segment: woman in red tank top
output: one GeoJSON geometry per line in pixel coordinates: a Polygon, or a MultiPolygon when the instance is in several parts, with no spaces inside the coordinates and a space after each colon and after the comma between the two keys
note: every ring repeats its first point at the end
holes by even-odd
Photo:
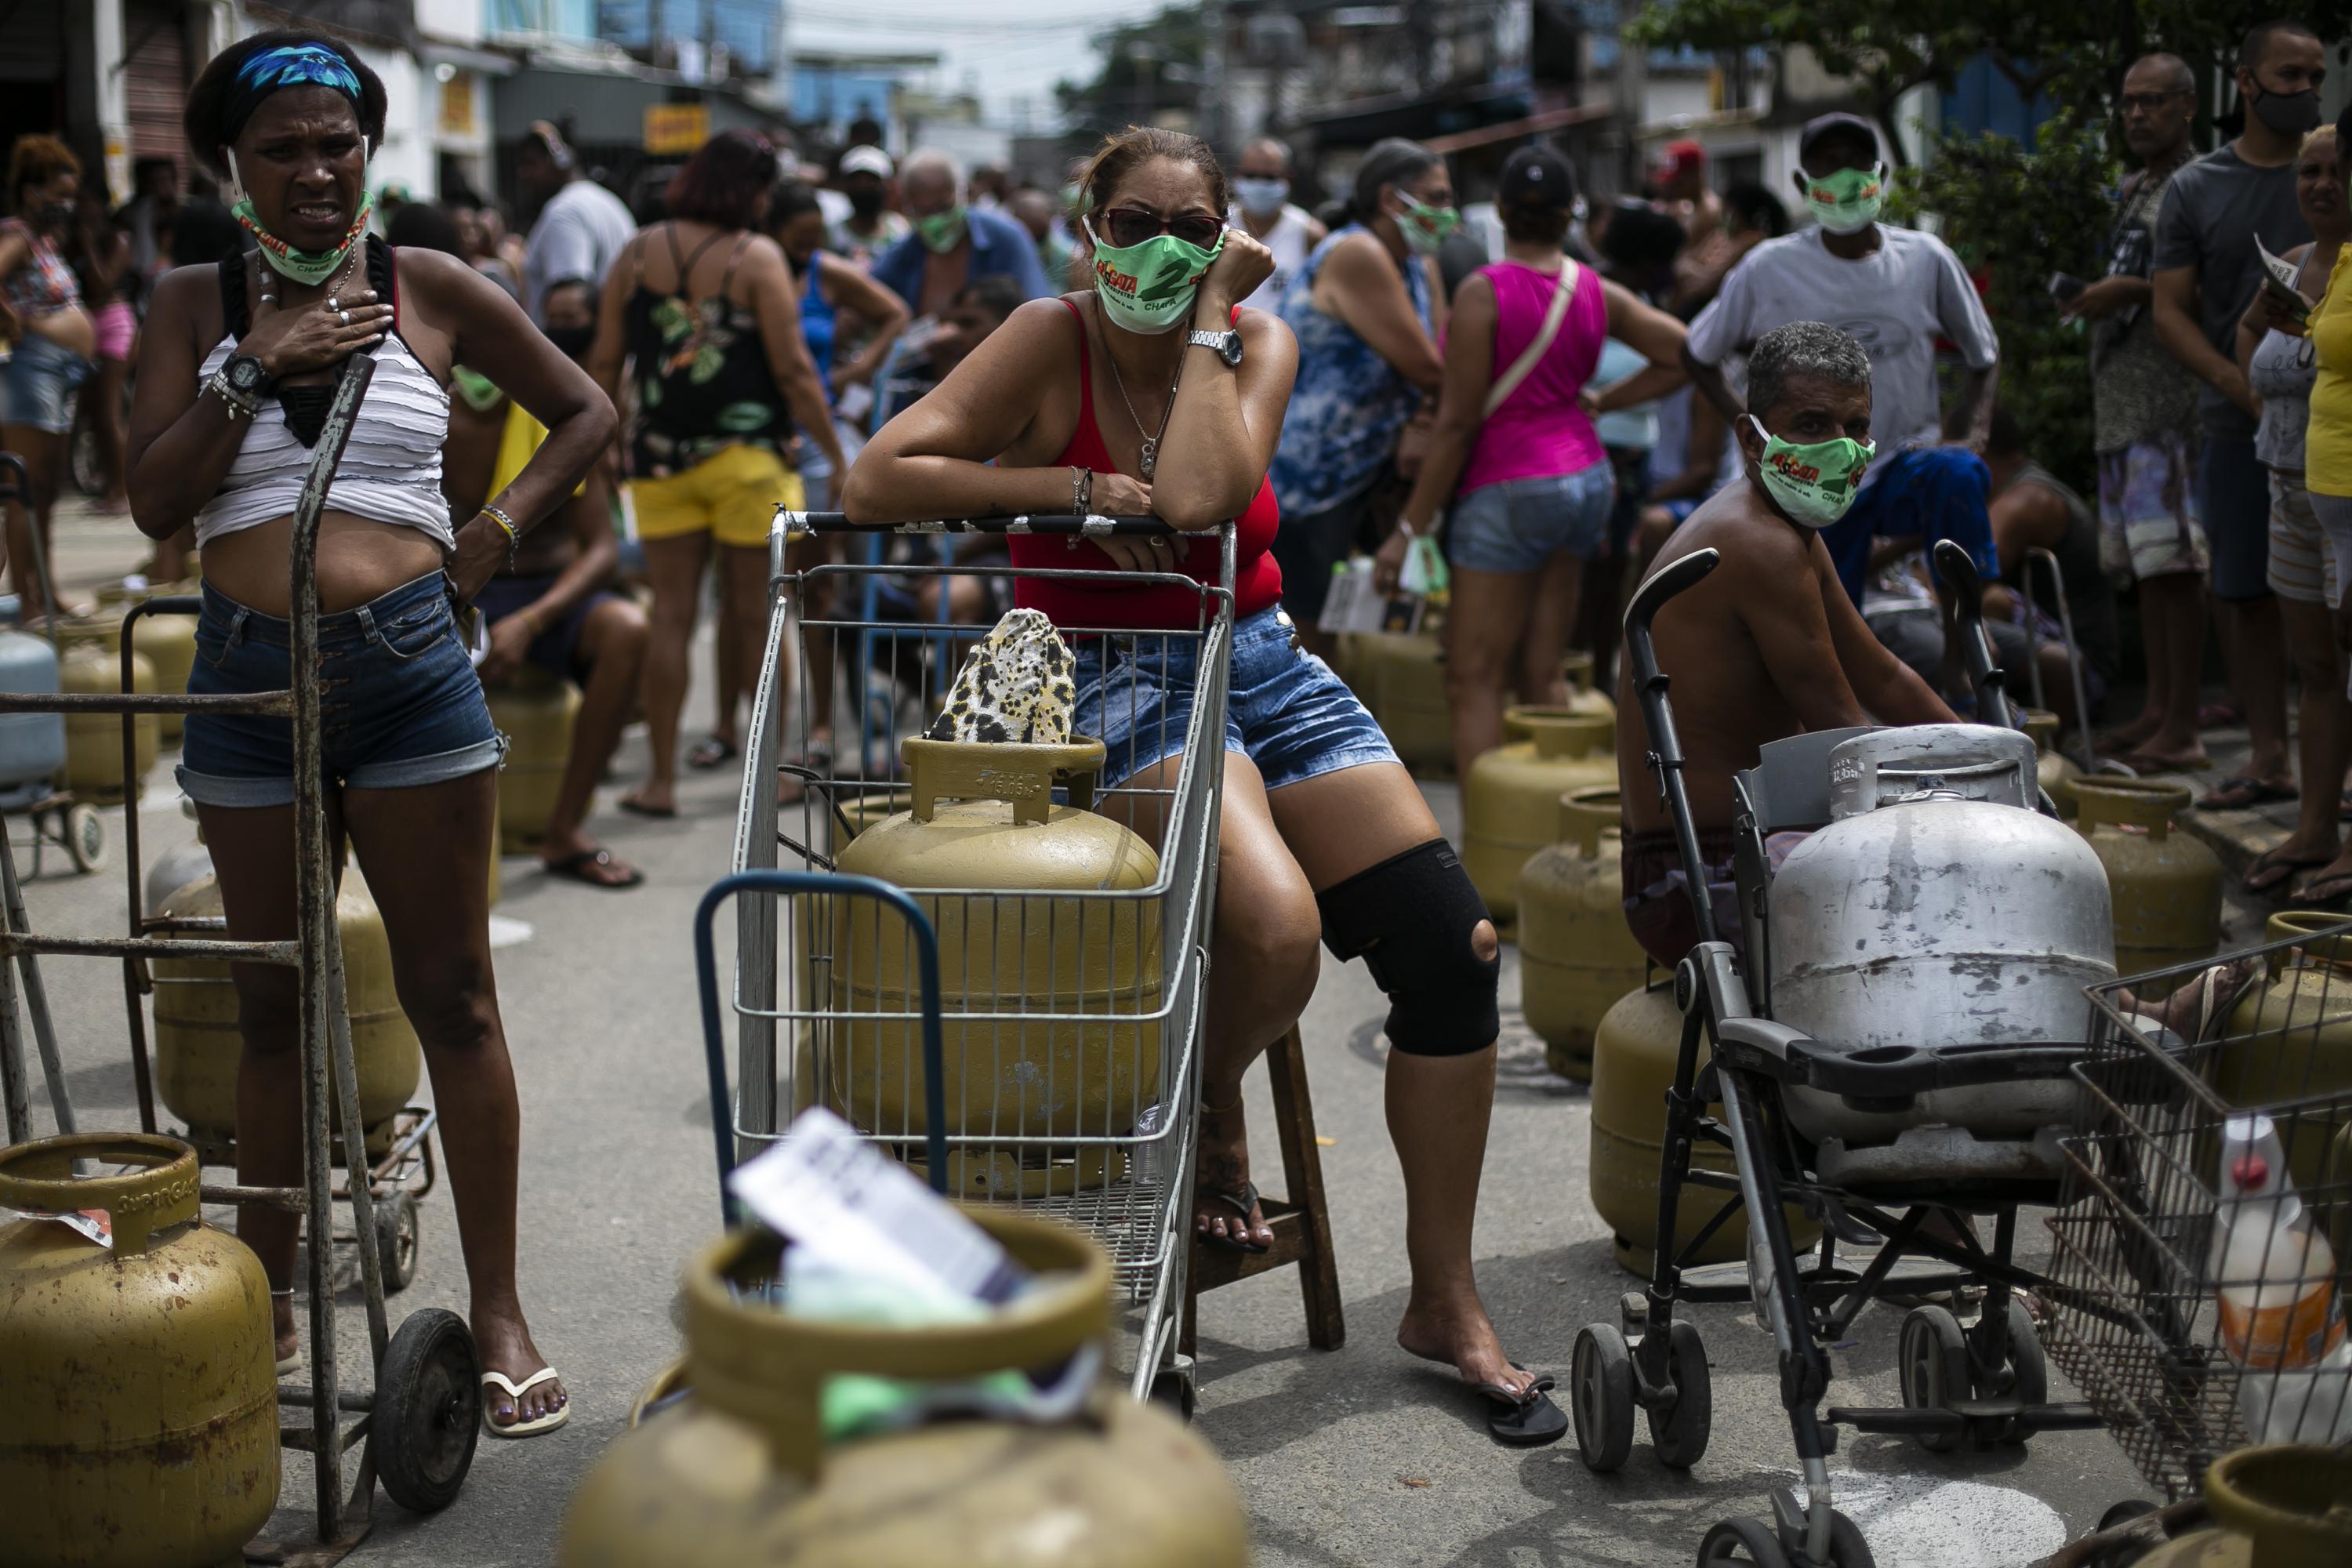
{"type": "MultiPolygon", "coordinates": [[[[1096,288],[1023,306],[929,395],[885,425],[848,474],[842,504],[861,523],[1025,514],[1155,514],[1183,535],[1236,521],[1237,572],[1194,1226],[1205,1245],[1262,1252],[1271,1240],[1249,1172],[1239,1083],[1249,1064],[1298,1019],[1317,984],[1318,934],[1342,959],[1364,954],[1390,998],[1387,1113],[1405,1177],[1412,1290],[1397,1339],[1410,1352],[1452,1365],[1490,1403],[1490,1428],[1507,1442],[1553,1441],[1568,1420],[1504,1352],[1478,1297],[1471,1265],[1475,1195],[1495,1079],[1498,938],[1418,790],[1366,711],[1321,660],[1305,653],[1277,605],[1276,509],[1266,480],[1297,367],[1290,331],[1270,313],[1235,308],[1274,268],[1270,253],[1244,233],[1223,229],[1227,181],[1205,143],[1172,132],[1132,128],[1099,151],[1083,184],[1096,288]]],[[[1122,637],[1118,633],[1200,626],[1204,595],[1184,584],[1022,580],[1020,602],[1077,631],[1077,731],[1104,739],[1111,760],[1100,783],[1172,789],[1197,679],[1197,639],[1122,637]]],[[[1015,536],[1015,564],[1128,571],[1218,582],[1215,539],[1075,542],[1015,536]]],[[[1149,795],[1117,797],[1147,837],[1159,834],[1149,795]]]]}

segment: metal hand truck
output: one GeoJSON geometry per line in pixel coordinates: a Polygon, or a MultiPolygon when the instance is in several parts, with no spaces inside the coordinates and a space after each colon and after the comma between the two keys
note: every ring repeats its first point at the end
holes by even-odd
{"type": "MultiPolygon", "coordinates": [[[[107,847],[104,822],[93,805],[77,799],[54,778],[28,781],[0,793],[0,817],[23,817],[32,829],[33,876],[41,876],[45,847],[53,844],[64,849],[76,871],[89,873],[103,864],[107,847]]],[[[32,490],[24,460],[14,453],[0,451],[0,500],[14,500],[29,504],[32,490]]],[[[33,556],[33,577],[41,586],[44,601],[54,608],[58,602],[39,531],[28,523],[27,539],[33,556]]],[[[57,628],[58,615],[45,616],[44,632],[62,672],[63,652],[57,628]]],[[[56,726],[57,746],[63,752],[62,716],[53,712],[37,715],[56,726]]]]}
{"type": "Polygon", "coordinates": [[[2089,1051],[2075,1073],[2084,1090],[2081,1126],[2062,1142],[2067,1167],[2059,1209],[2049,1218],[2056,1294],[2045,1329],[2053,1360],[2077,1384],[2164,1505],[2134,1499],[2109,1510],[2098,1534],[2068,1546],[2051,1564],[2116,1567],[2204,1517],[2201,1486],[2210,1463],[2231,1450],[2257,1443],[2343,1444],[2352,1440],[2352,1361],[2339,1355],[2313,1367],[2297,1353],[2235,1355],[2223,1314],[2229,1300],[2277,1310],[2296,1295],[2280,1278],[2336,1294],[2352,1268],[2352,926],[2319,916],[2312,928],[2219,963],[2200,963],[2092,989],[2089,1051]],[[2227,1232],[2242,1211],[2222,1187],[2224,1124],[2250,1114],[2267,1117],[2275,1130],[2302,1211],[2335,1258],[2323,1272],[2273,1237],[2251,1250],[2256,1267],[2228,1264],[2227,1232]],[[2160,995],[2177,984],[2204,1016],[2172,1029],[2142,1009],[2132,987],[2160,995]]]}
{"type": "MultiPolygon", "coordinates": [[[[1769,743],[1760,766],[1739,774],[1739,895],[1751,973],[1718,933],[1704,877],[1688,879],[1698,942],[1675,977],[1685,1021],[1662,1142],[1657,1249],[1650,1288],[1623,1303],[1636,1342],[1612,1322],[1580,1330],[1572,1355],[1571,1405],[1581,1458],[1594,1470],[1615,1470],[1631,1456],[1634,1411],[1644,1413],[1659,1462],[1686,1469],[1706,1452],[1712,1417],[1706,1358],[1696,1323],[1674,1312],[1677,1303],[1750,1302],[1776,1342],[1780,1391],[1804,1479],[1771,1492],[1772,1519],[1727,1518],[1707,1531],[1697,1562],[1765,1568],[1872,1568],[1863,1534],[1835,1506],[1828,1465],[1839,1426],[1914,1436],[1926,1447],[2022,1443],[2036,1432],[2097,1426],[2089,1406],[2050,1403],[2045,1363],[2022,1293],[2052,1288],[2014,1258],[2019,1205],[2053,1200],[2056,1182],[2028,1172],[1964,1191],[1927,1174],[1910,1185],[1838,1180],[1782,1111],[1782,1089],[1794,1084],[1875,1103],[2019,1078],[2063,1076],[2083,1049],[2065,1041],[1843,1052],[1770,1020],[1769,989],[1761,987],[1762,886],[1752,879],[1769,832],[1828,822],[1827,749],[1847,734],[1830,731],[1769,743]],[[1945,1266],[1941,1272],[1902,1279],[1906,1292],[1982,1285],[1985,1308],[1970,1328],[1939,1304],[1912,1308],[1901,1332],[1902,1408],[1822,1407],[1832,1380],[1828,1350],[1883,1291],[1906,1252],[1945,1266]],[[1747,1266],[1733,1281],[1683,1271],[1721,1225],[1744,1209],[1749,1226],[1747,1266]],[[1685,1187],[1727,1189],[1732,1197],[1676,1252],[1677,1212],[1685,1187]],[[1823,1226],[1818,1250],[1801,1259],[1782,1205],[1800,1204],[1823,1226]],[[1992,1213],[1996,1237],[1989,1249],[1965,1224],[1939,1237],[1930,1218],[1992,1213]],[[1691,1151],[1702,1140],[1731,1151],[1733,1173],[1693,1165],[1691,1151]],[[1838,1241],[1878,1249],[1859,1273],[1837,1262],[1838,1241]]],[[[1685,867],[1703,864],[1675,722],[1650,628],[1659,608],[1714,572],[1720,555],[1702,549],[1661,566],[1636,593],[1626,615],[1624,647],[1649,737],[1649,754],[1685,867]]],[[[2014,718],[1974,616],[1975,574],[1956,547],[1937,563],[1959,597],[1966,655],[1988,723],[2014,718]]]]}
{"type": "MultiPolygon", "coordinates": [[[[373,1176],[364,1150],[334,904],[333,847],[326,834],[317,648],[316,539],[328,492],[374,366],[364,355],[345,362],[295,512],[290,545],[292,689],[255,694],[0,694],[0,712],[111,713],[123,717],[126,782],[132,778],[133,723],[139,714],[249,714],[289,719],[293,734],[299,929],[293,941],[242,941],[173,931],[211,931],[213,923],[142,918],[135,800],[126,808],[131,936],[118,938],[47,937],[29,931],[16,888],[13,850],[0,843],[7,894],[0,931],[0,1061],[10,1142],[33,1135],[18,1010],[19,981],[4,961],[13,954],[61,1131],[74,1131],[36,958],[42,953],[120,959],[135,1033],[140,1014],[139,965],[156,957],[287,964],[299,974],[304,1184],[293,1188],[204,1184],[205,1203],[272,1205],[304,1216],[307,1234],[309,1388],[278,1391],[281,1406],[309,1412],[309,1422],[281,1427],[280,1445],[313,1456],[316,1524],[309,1542],[266,1548],[272,1562],[315,1568],[339,1561],[368,1533],[376,1481],[396,1503],[417,1511],[434,1511],[454,1500],[469,1468],[480,1422],[479,1361],[466,1321],[439,1308],[415,1312],[391,1331],[378,1247],[357,1247],[373,1375],[372,1391],[343,1388],[337,1372],[332,1203],[345,1196],[360,1238],[376,1236],[373,1176]],[[336,1190],[331,1155],[338,1124],[354,1133],[343,1141],[345,1191],[336,1190]],[[350,1490],[344,1488],[345,1449],[364,1443],[350,1490]]],[[[143,1126],[155,1128],[143,1036],[133,1059],[143,1126]]],[[[195,614],[202,601],[186,595],[149,601],[132,612],[195,614]]]]}
{"type": "MultiPolygon", "coordinates": [[[[909,730],[940,710],[965,648],[991,626],[803,616],[805,601],[857,605],[862,578],[950,581],[960,574],[1183,589],[1196,595],[1192,625],[1181,630],[1061,627],[1073,641],[1098,637],[1107,659],[1186,658],[1198,672],[1190,721],[1139,724],[1128,761],[1179,760],[1173,783],[1129,782],[1093,795],[1094,810],[1160,837],[1158,876],[1132,891],[912,890],[938,926],[953,915],[985,931],[991,921],[1159,926],[1161,956],[1156,971],[1074,997],[1071,977],[1045,977],[1055,1000],[1022,989],[1034,976],[968,975],[971,984],[1006,986],[986,1003],[947,994],[949,1073],[963,1071],[962,1049],[993,1077],[1012,1042],[1076,1027],[1157,1033],[1157,1057],[1117,1086],[1085,1082],[1085,1068],[1044,1054],[1017,1067],[1034,1075],[1039,1093],[1011,1117],[992,1107],[950,1124],[944,1140],[950,1189],[961,1198],[999,1202],[1087,1229],[1112,1254],[1115,1280],[1131,1307],[1130,1391],[1183,1401],[1192,1390],[1192,1363],[1176,1350],[1183,1304],[1208,946],[1213,901],[1234,566],[1233,530],[1173,536],[1195,550],[1219,550],[1219,586],[1177,574],[1003,566],[824,564],[796,573],[786,566],[787,544],[810,534],[992,532],[1013,536],[1171,538],[1168,525],[1153,518],[1034,517],[861,528],[835,514],[780,512],[771,537],[771,619],[751,723],[733,861],[737,872],[772,869],[782,849],[801,867],[830,871],[834,849],[908,802],[887,733],[838,747],[835,777],[805,779],[806,794],[779,814],[779,783],[802,772],[779,766],[780,745],[794,718],[786,653],[803,635],[829,638],[855,694],[875,675],[897,692],[909,730]],[[1103,1123],[1075,1131],[1042,1109],[1076,1096],[1110,1104],[1103,1123]],[[822,597],[828,577],[849,591],[822,597]]],[[[876,1034],[874,1011],[837,997],[835,933],[820,901],[751,888],[738,902],[734,997],[739,1058],[733,1130],[747,1157],[781,1137],[800,1108],[825,1103],[904,1158],[925,1158],[915,1106],[892,1116],[845,1097],[876,1034]]],[[[799,729],[824,722],[834,699],[801,687],[799,729]]],[[[860,700],[860,729],[879,721],[860,700]]]]}

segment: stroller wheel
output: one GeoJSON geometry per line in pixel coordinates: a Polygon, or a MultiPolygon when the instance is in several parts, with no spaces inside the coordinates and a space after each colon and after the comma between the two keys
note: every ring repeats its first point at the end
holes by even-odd
{"type": "Polygon", "coordinates": [[[1718,1521],[1703,1539],[1696,1560],[1698,1568],[1788,1568],[1789,1560],[1770,1528],[1760,1521],[1748,1518],[1734,1518],[1718,1521]]]}
{"type": "Polygon", "coordinates": [[[1580,1331],[1572,1353],[1571,1410],[1580,1455],[1589,1468],[1604,1474],[1619,1469],[1629,1457],[1633,1439],[1634,1375],[1631,1353],[1623,1334],[1612,1325],[1596,1322],[1580,1331]]]}
{"type": "MultiPolygon", "coordinates": [[[[1898,1366],[1904,1406],[1910,1409],[1950,1409],[1969,1394],[1971,1384],[1965,1336],[1953,1312],[1938,1305],[1924,1305],[1912,1309],[1903,1321],[1899,1340],[1898,1366]]],[[[1932,1452],[1947,1452],[1959,1444],[1963,1434],[1956,1430],[1917,1434],[1920,1444],[1932,1452]]]]}
{"type": "MultiPolygon", "coordinates": [[[[2008,1355],[2002,1373],[1978,1392],[1980,1398],[2010,1398],[2025,1405],[2039,1405],[2048,1402],[2048,1371],[2046,1356],[2036,1333],[2032,1315],[2021,1300],[2013,1294],[2009,1299],[2006,1316],[2008,1355]]],[[[2003,1421],[2000,1440],[2006,1443],[2024,1444],[2032,1434],[2021,1420],[2003,1421]]]]}
{"type": "Polygon", "coordinates": [[[1655,1455],[1661,1463],[1674,1469],[1688,1469],[1703,1457],[1708,1444],[1711,1424],[1711,1385],[1703,1342],[1695,1324],[1677,1320],[1671,1326],[1666,1375],[1677,1396],[1671,1408],[1650,1408],[1646,1414],[1655,1455]]]}
{"type": "Polygon", "coordinates": [[[1832,1510],[1831,1513],[1830,1547],[1829,1563],[1822,1568],[1875,1568],[1874,1557],[1859,1529],[1844,1515],[1832,1510]]]}

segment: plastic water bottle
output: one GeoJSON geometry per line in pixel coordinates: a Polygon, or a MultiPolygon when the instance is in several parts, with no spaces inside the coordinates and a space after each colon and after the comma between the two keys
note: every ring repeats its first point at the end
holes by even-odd
{"type": "Polygon", "coordinates": [[[2337,1289],[2336,1257],[2294,1189],[2281,1141],[2269,1117],[2251,1115],[2231,1118],[2225,1123],[2220,1171],[2222,1229],[2216,1233],[2211,1259],[2223,1351],[2242,1371],[2238,1405],[2250,1436],[2256,1443],[2337,1443],[2352,1439],[2352,1353],[2337,1289]]]}

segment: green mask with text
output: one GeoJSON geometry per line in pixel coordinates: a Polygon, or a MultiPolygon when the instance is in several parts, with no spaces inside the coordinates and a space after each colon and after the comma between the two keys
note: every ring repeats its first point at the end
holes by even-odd
{"type": "Polygon", "coordinates": [[[1096,235],[1090,220],[1082,220],[1094,247],[1093,262],[1097,298],[1109,320],[1128,331],[1142,335],[1159,335],[1173,330],[1192,315],[1202,280],[1223,247],[1222,235],[1214,247],[1204,248],[1170,234],[1156,235],[1132,247],[1105,246],[1096,235]]]}

